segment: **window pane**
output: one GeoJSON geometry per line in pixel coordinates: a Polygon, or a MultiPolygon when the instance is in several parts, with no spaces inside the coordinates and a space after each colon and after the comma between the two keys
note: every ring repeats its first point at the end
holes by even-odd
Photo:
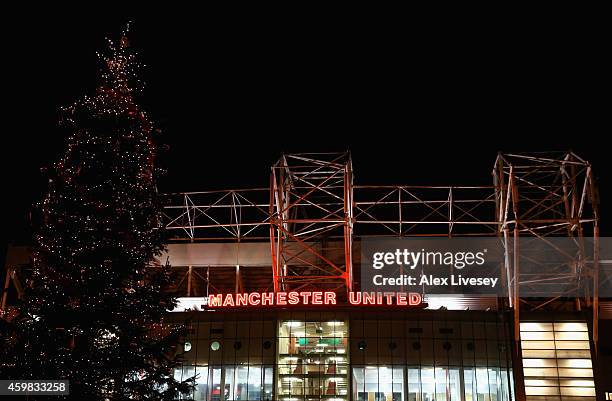
{"type": "Polygon", "coordinates": [[[395,401],[404,401],[404,386],[403,381],[404,371],[402,367],[380,366],[367,366],[363,367],[353,367],[353,386],[354,390],[353,399],[360,401],[386,401],[390,400],[395,401]]]}

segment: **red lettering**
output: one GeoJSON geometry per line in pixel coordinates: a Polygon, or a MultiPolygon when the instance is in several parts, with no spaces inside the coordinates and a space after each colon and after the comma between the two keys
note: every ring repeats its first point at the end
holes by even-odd
{"type": "Polygon", "coordinates": [[[349,302],[354,305],[358,305],[361,304],[362,298],[362,293],[360,292],[350,292],[349,295],[349,302]]]}
{"type": "Polygon", "coordinates": [[[232,294],[226,294],[223,304],[224,307],[229,306],[235,306],[234,299],[232,294]]]}
{"type": "Polygon", "coordinates": [[[255,306],[259,305],[260,301],[260,294],[258,293],[250,293],[248,299],[249,304],[253,306],[255,306]]]}
{"type": "Polygon", "coordinates": [[[376,303],[376,295],[374,292],[368,293],[369,292],[364,292],[362,296],[363,300],[363,305],[369,305],[367,304],[375,305],[376,303]]]}
{"type": "Polygon", "coordinates": [[[288,303],[291,305],[295,305],[299,303],[299,294],[296,292],[289,292],[288,297],[288,303]]]}
{"type": "Polygon", "coordinates": [[[236,306],[247,306],[248,304],[248,294],[243,293],[241,294],[236,294],[236,306]]]}
{"type": "Polygon", "coordinates": [[[304,305],[308,305],[309,304],[309,300],[311,296],[311,292],[300,292],[300,296],[302,297],[302,301],[304,305]]]}
{"type": "Polygon", "coordinates": [[[213,307],[216,306],[221,306],[222,304],[222,295],[220,294],[216,294],[218,295],[210,295],[208,299],[208,302],[209,306],[213,307]]]}
{"type": "Polygon", "coordinates": [[[274,299],[274,293],[263,293],[261,294],[262,302],[262,306],[269,305],[273,305],[274,299]]]}
{"type": "MultiPolygon", "coordinates": [[[[216,294],[208,296],[208,306],[212,307],[265,306],[271,306],[275,305],[280,306],[304,304],[303,305],[337,305],[337,293],[330,291],[304,291],[300,292],[292,291],[290,292],[243,293],[231,294],[216,294]]],[[[360,292],[349,292],[348,302],[352,305],[385,305],[412,306],[421,305],[423,301],[421,294],[416,293],[360,292]]]]}
{"type": "Polygon", "coordinates": [[[422,298],[421,294],[417,293],[410,293],[409,296],[409,305],[420,305],[422,302],[422,298]]]}

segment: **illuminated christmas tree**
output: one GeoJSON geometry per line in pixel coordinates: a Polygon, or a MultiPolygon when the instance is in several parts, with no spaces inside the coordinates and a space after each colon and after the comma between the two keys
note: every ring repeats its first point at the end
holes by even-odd
{"type": "Polygon", "coordinates": [[[38,379],[69,379],[71,400],[169,400],[190,389],[191,382],[177,382],[172,374],[177,362],[176,346],[186,327],[163,322],[167,311],[174,307],[176,300],[168,290],[170,283],[169,266],[154,262],[164,249],[160,202],[156,188],[157,129],[137,102],[144,86],[138,77],[140,66],[129,43],[126,29],[118,42],[109,41],[109,49],[99,56],[102,64],[99,84],[93,96],[86,96],[63,110],[62,124],[69,132],[65,154],[49,170],[49,191],[40,205],[41,222],[35,245],[33,274],[17,327],[18,351],[11,377],[38,379]]]}

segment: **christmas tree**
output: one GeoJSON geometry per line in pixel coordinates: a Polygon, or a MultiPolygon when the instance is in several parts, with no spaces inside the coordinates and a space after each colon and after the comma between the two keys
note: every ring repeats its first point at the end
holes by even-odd
{"type": "Polygon", "coordinates": [[[71,400],[171,400],[190,390],[192,382],[176,382],[172,370],[178,363],[177,344],[185,330],[184,326],[164,322],[167,311],[175,306],[176,300],[168,290],[170,285],[169,266],[155,262],[164,249],[164,243],[160,201],[156,187],[158,146],[156,141],[158,132],[148,116],[136,103],[144,87],[138,76],[141,65],[128,40],[126,29],[117,42],[109,41],[108,50],[99,56],[102,65],[98,86],[93,96],[86,96],[62,110],[62,124],[69,132],[65,154],[49,170],[49,190],[40,207],[41,224],[35,243],[33,275],[16,325],[15,356],[11,376],[23,379],[69,379],[71,400]]]}

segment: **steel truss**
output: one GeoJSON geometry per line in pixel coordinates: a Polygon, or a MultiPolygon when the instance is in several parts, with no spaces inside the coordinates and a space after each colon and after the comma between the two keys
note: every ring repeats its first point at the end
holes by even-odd
{"type": "MultiPolygon", "coordinates": [[[[268,188],[198,192],[168,195],[168,204],[165,208],[166,227],[173,241],[205,242],[210,241],[234,242],[238,243],[268,241],[275,246],[270,253],[278,258],[271,264],[277,268],[277,281],[269,272],[270,266],[260,268],[260,276],[270,277],[270,284],[262,284],[261,288],[273,288],[276,281],[278,290],[306,286],[336,289],[341,293],[359,284],[345,282],[352,262],[354,236],[389,236],[496,236],[497,220],[485,219],[479,216],[495,216],[495,191],[493,186],[355,186],[349,195],[353,198],[352,208],[345,213],[353,216],[352,220],[341,218],[345,212],[329,213],[318,208],[323,203],[326,210],[340,210],[344,204],[338,187],[325,203],[319,198],[315,207],[312,200],[318,192],[328,190],[319,184],[315,190],[302,199],[293,192],[285,191],[280,194],[297,200],[285,211],[283,226],[278,228],[282,219],[278,220],[276,198],[270,203],[266,201],[272,191],[268,188]],[[278,254],[288,261],[286,275],[279,264],[278,254]],[[297,231],[293,236],[303,241],[293,241],[293,237],[284,233],[290,230],[297,231]],[[309,218],[296,218],[307,213],[309,218]],[[324,278],[319,272],[326,268],[324,278]],[[310,208],[318,209],[311,213],[310,208]],[[343,269],[340,273],[335,267],[343,269]]],[[[187,293],[192,294],[191,288],[205,288],[248,281],[241,277],[255,269],[236,269],[236,276],[230,274],[228,266],[218,266],[211,277],[207,268],[193,266],[177,271],[179,284],[187,284],[187,293]]]]}
{"type": "MultiPolygon", "coordinates": [[[[598,242],[599,234],[596,189],[591,165],[572,152],[530,154],[499,154],[493,167],[493,186],[386,186],[354,185],[351,159],[349,153],[284,154],[272,168],[269,188],[239,189],[171,194],[165,195],[164,220],[171,242],[266,242],[270,245],[271,264],[259,267],[223,266],[218,267],[187,266],[177,274],[190,293],[200,293],[205,288],[242,288],[244,283],[255,281],[260,287],[283,291],[309,288],[334,289],[340,294],[359,286],[353,277],[353,246],[357,239],[369,236],[497,236],[507,249],[504,271],[508,294],[506,305],[512,309],[517,323],[521,311],[567,308],[569,299],[573,309],[591,308],[593,312],[593,337],[598,339],[599,283],[598,242]],[[521,271],[522,252],[531,237],[546,241],[556,237],[570,239],[574,245],[571,249],[556,249],[573,262],[544,267],[538,271],[521,271]],[[565,293],[541,291],[559,283],[567,284],[565,293]],[[523,297],[526,290],[538,296],[523,297]]],[[[9,286],[8,276],[4,287],[9,286]]]]}
{"type": "Polygon", "coordinates": [[[166,229],[172,234],[172,240],[185,240],[189,241],[202,240],[264,240],[269,239],[269,225],[270,219],[268,202],[270,190],[266,188],[193,192],[169,194],[165,196],[164,216],[166,229]]]}
{"type": "MultiPolygon", "coordinates": [[[[388,236],[392,237],[417,236],[497,236],[499,223],[495,217],[496,209],[496,192],[494,186],[410,186],[406,185],[388,186],[353,185],[353,236],[388,236]]],[[[167,195],[168,203],[164,210],[164,219],[172,241],[204,242],[209,241],[253,241],[268,240],[271,221],[269,210],[270,188],[255,188],[183,193],[167,195]]],[[[344,234],[338,231],[327,238],[339,239],[344,234]]],[[[295,202],[295,207],[309,206],[308,202],[295,202]]]]}
{"type": "Polygon", "coordinates": [[[479,216],[495,216],[495,191],[493,186],[450,187],[446,186],[355,186],[345,188],[346,179],[351,173],[348,155],[343,154],[347,163],[341,167],[322,164],[327,170],[312,165],[306,167],[319,170],[320,174],[294,174],[292,184],[277,185],[288,173],[286,168],[272,173],[271,188],[183,193],[170,195],[170,203],[165,209],[166,227],[174,236],[174,241],[231,241],[240,242],[269,240],[271,245],[273,285],[276,291],[307,288],[327,288],[341,292],[351,290],[356,284],[352,278],[352,263],[354,234],[360,237],[373,236],[496,236],[497,220],[485,219],[479,216]],[[264,196],[270,196],[270,203],[264,203],[264,196]],[[333,178],[325,182],[324,175],[333,178]]]}
{"type": "Polygon", "coordinates": [[[176,238],[194,241],[216,240],[253,241],[270,240],[274,287],[276,291],[314,287],[348,291],[356,285],[352,277],[352,248],[354,239],[369,236],[498,236],[506,248],[505,281],[508,293],[507,304],[518,314],[520,309],[533,310],[556,306],[571,298],[575,308],[593,307],[596,320],[598,302],[597,285],[599,264],[587,259],[585,235],[598,240],[598,210],[594,200],[595,188],[591,166],[572,152],[537,154],[499,154],[493,170],[493,186],[385,186],[353,185],[351,160],[348,154],[308,154],[284,155],[272,169],[270,188],[173,194],[166,209],[167,229],[177,234],[176,238]],[[519,253],[521,237],[546,238],[561,237],[573,239],[576,249],[563,251],[573,262],[544,268],[540,271],[520,272],[520,259],[512,256],[519,253]],[[545,290],[560,282],[576,284],[564,294],[551,295],[545,290]],[[528,290],[532,296],[535,288],[544,288],[537,297],[522,297],[522,292],[528,290]]]}
{"type": "Polygon", "coordinates": [[[188,240],[232,239],[237,241],[270,239],[274,287],[276,291],[312,287],[349,290],[356,285],[352,277],[352,248],[354,239],[369,236],[498,236],[506,248],[505,278],[508,294],[507,302],[518,318],[520,310],[538,310],[561,306],[571,299],[575,309],[593,308],[595,340],[597,338],[599,262],[596,254],[599,234],[595,185],[591,165],[572,152],[534,154],[498,154],[493,171],[493,186],[373,186],[353,185],[350,155],[346,153],[283,155],[272,169],[270,188],[177,194],[167,208],[168,228],[188,240]],[[572,239],[575,249],[556,250],[571,258],[571,262],[524,272],[520,269],[521,244],[528,238],[546,239],[560,237],[572,239]],[[550,293],[545,289],[573,282],[564,293],[550,293]],[[592,236],[593,242],[584,241],[587,236],[592,236]],[[528,291],[532,297],[521,296],[528,291]]]}
{"type": "Polygon", "coordinates": [[[353,177],[350,153],[284,154],[272,168],[270,190],[270,240],[272,260],[272,268],[275,291],[283,291],[307,289],[352,290],[353,286],[352,270],[353,218],[353,177]],[[338,252],[337,245],[341,246],[341,259],[333,255],[338,252]],[[332,237],[341,238],[341,241],[329,242],[332,237]]]}
{"type": "Polygon", "coordinates": [[[593,309],[593,340],[598,341],[598,292],[599,264],[598,251],[599,243],[598,210],[595,185],[590,164],[571,152],[532,154],[498,154],[493,172],[496,194],[498,228],[506,250],[506,272],[508,279],[508,303],[513,310],[515,321],[515,340],[519,339],[519,316],[521,308],[529,310],[539,310],[550,307],[563,307],[570,299],[573,303],[572,307],[578,310],[585,306],[593,309]],[[540,269],[533,269],[542,261],[530,259],[531,268],[525,272],[521,272],[521,265],[529,256],[522,252],[523,246],[534,240],[545,246],[547,251],[559,254],[559,260],[566,261],[552,266],[548,264],[540,269]],[[553,238],[569,238],[564,247],[558,247],[553,238]],[[592,241],[585,241],[586,236],[592,236],[592,241]]]}

